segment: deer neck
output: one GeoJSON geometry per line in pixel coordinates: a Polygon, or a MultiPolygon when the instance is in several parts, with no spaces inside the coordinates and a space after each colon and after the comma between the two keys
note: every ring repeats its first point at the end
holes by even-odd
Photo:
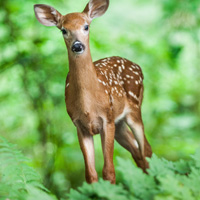
{"type": "Polygon", "coordinates": [[[98,84],[96,71],[93,64],[89,48],[86,53],[85,51],[83,54],[75,56],[68,53],[69,61],[69,67],[70,81],[70,85],[72,85],[74,91],[79,93],[87,91],[88,92],[96,92],[94,91],[98,88],[98,84]]]}

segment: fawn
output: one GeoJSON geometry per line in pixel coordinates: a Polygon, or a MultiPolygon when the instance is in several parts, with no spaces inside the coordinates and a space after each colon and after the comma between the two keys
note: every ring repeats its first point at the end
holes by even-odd
{"type": "Polygon", "coordinates": [[[85,173],[86,181],[90,183],[98,181],[98,176],[95,167],[94,147],[93,138],[94,135],[100,132],[104,159],[103,174],[103,178],[110,181],[111,183],[115,183],[115,172],[113,162],[114,138],[123,147],[129,151],[136,163],[144,172],[149,167],[145,157],[151,157],[152,153],[151,147],[148,142],[144,134],[144,128],[141,113],[141,107],[143,96],[143,75],[140,66],[124,58],[118,57],[112,57],[106,58],[93,62],[91,56],[89,44],[89,27],[91,22],[94,18],[99,17],[105,13],[109,5],[109,0],[90,0],[82,13],[72,13],[65,15],[61,15],[57,10],[50,6],[42,4],[38,4],[34,5],[34,9],[36,17],[40,23],[46,26],[55,26],[62,31],[63,37],[68,50],[69,70],[66,81],[65,98],[67,111],[76,128],[81,149],[84,157],[85,165],[85,173]]]}

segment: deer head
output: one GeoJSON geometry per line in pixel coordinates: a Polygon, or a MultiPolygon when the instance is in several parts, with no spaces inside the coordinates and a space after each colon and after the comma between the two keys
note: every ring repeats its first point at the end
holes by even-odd
{"type": "Polygon", "coordinates": [[[99,17],[105,13],[109,5],[109,0],[90,0],[83,11],[84,12],[76,13],[72,13],[64,15],[60,14],[56,9],[50,6],[42,4],[38,4],[34,5],[34,9],[36,17],[40,23],[46,26],[55,26],[62,31],[63,36],[69,53],[71,55],[80,55],[89,50],[89,30],[90,24],[94,18],[95,18],[99,17]]]}

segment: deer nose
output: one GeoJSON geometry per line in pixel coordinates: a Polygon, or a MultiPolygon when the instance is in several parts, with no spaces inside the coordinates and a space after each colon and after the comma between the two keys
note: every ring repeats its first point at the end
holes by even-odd
{"type": "Polygon", "coordinates": [[[83,53],[84,49],[85,51],[85,46],[79,41],[75,41],[72,46],[71,50],[76,53],[83,53]]]}

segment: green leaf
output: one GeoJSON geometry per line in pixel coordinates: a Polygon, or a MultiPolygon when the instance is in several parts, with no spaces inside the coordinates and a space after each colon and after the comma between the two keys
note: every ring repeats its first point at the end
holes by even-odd
{"type": "Polygon", "coordinates": [[[189,161],[187,162],[183,160],[179,160],[179,161],[174,162],[175,171],[179,173],[185,175],[183,174],[187,174],[190,173],[191,169],[190,171],[190,166],[189,161]]]}
{"type": "Polygon", "coordinates": [[[165,160],[167,159],[161,158],[162,159],[158,158],[155,154],[153,154],[151,159],[147,158],[147,159],[149,162],[150,169],[148,171],[149,175],[157,177],[160,176],[166,176],[164,175],[169,174],[173,175],[175,170],[174,163],[170,161],[165,160]]]}
{"type": "Polygon", "coordinates": [[[178,176],[172,176],[168,174],[166,177],[160,177],[158,178],[160,182],[160,188],[161,194],[170,195],[174,197],[179,200],[186,200],[190,199],[191,200],[195,199],[192,194],[191,190],[182,183],[177,177],[178,176]]]}
{"type": "Polygon", "coordinates": [[[30,200],[34,199],[55,200],[56,198],[49,194],[47,189],[42,185],[40,176],[38,174],[32,167],[28,166],[27,162],[29,161],[20,151],[16,149],[16,146],[9,143],[3,138],[1,136],[0,141],[0,200],[10,199],[23,200],[27,199],[30,200]]]}
{"type": "Polygon", "coordinates": [[[130,160],[124,160],[120,158],[118,158],[118,161],[119,165],[117,168],[117,170],[122,177],[122,179],[124,182],[124,183],[133,196],[143,199],[153,199],[154,194],[158,193],[157,192],[156,188],[156,184],[153,177],[149,176],[146,174],[139,168],[134,165],[133,164],[130,160]]]}
{"type": "MultiPolygon", "coordinates": [[[[114,185],[109,182],[110,181],[105,181],[101,179],[98,182],[91,184],[84,183],[83,186],[78,188],[79,193],[81,194],[80,197],[83,195],[83,197],[87,196],[90,199],[100,199],[104,198],[110,200],[114,199],[117,200],[126,200],[127,198],[127,191],[125,191],[121,185],[114,185]]],[[[75,196],[78,200],[79,198],[79,194],[73,190],[71,190],[69,195],[70,199],[75,199],[75,196]]]]}
{"type": "Polygon", "coordinates": [[[200,148],[197,149],[195,154],[191,156],[193,159],[195,163],[196,167],[200,168],[200,148]]]}

